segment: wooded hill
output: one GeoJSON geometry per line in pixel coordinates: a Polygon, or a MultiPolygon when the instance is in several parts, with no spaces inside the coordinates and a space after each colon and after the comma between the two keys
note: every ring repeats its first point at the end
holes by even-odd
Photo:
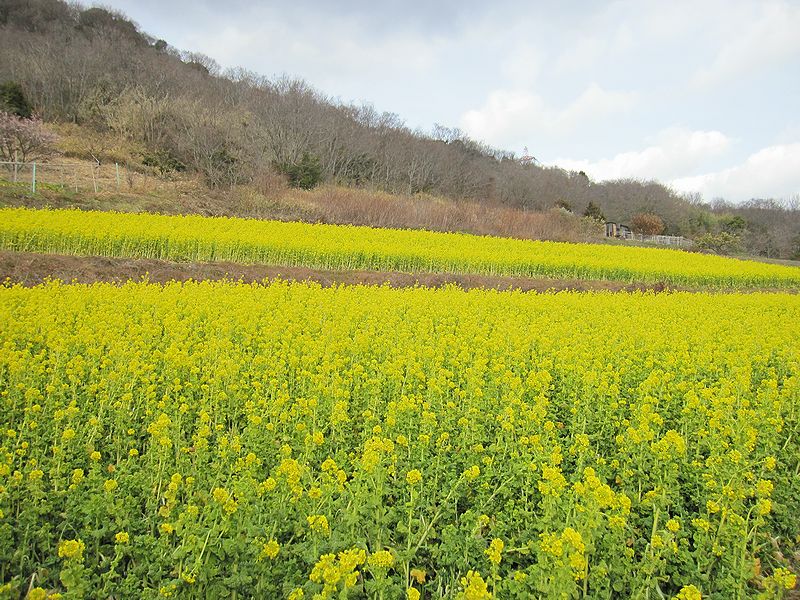
{"type": "Polygon", "coordinates": [[[542,211],[558,207],[580,214],[587,212],[616,221],[630,222],[636,214],[655,214],[663,221],[665,233],[704,239],[712,249],[721,238],[732,249],[773,257],[800,258],[800,210],[769,200],[754,200],[738,208],[717,200],[713,206],[696,197],[684,197],[658,182],[629,180],[593,182],[584,174],[536,164],[470,139],[460,130],[436,125],[430,132],[412,131],[397,114],[379,111],[370,105],[347,104],[329,98],[304,81],[286,77],[271,79],[240,69],[222,71],[212,59],[201,54],[179,51],[164,40],[154,39],[120,13],[101,8],[88,8],[55,0],[0,0],[0,82],[17,84],[35,110],[45,121],[74,123],[135,142],[142,149],[140,161],[166,174],[179,169],[199,173],[209,187],[222,188],[280,174],[295,186],[308,188],[323,182],[411,195],[422,193],[530,211],[542,211]]]}

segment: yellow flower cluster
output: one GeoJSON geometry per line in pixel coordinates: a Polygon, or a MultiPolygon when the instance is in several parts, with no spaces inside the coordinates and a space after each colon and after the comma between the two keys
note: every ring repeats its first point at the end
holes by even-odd
{"type": "MultiPolygon", "coordinates": [[[[338,556],[332,553],[322,555],[314,566],[309,577],[311,581],[323,585],[322,591],[315,596],[322,600],[333,597],[338,590],[344,591],[355,586],[360,573],[358,567],[365,564],[366,558],[366,552],[359,548],[353,548],[338,553],[338,556]]],[[[301,590],[294,598],[302,598],[303,594],[301,590]]]]}
{"type": "Polygon", "coordinates": [[[369,555],[368,562],[371,567],[382,569],[386,569],[391,568],[394,564],[394,556],[387,550],[379,550],[369,555]]]}
{"type": "Polygon", "coordinates": [[[789,570],[782,568],[777,568],[771,577],[772,582],[779,588],[787,590],[791,590],[795,588],[797,581],[797,576],[789,570]]]}
{"type": "Polygon", "coordinates": [[[485,552],[490,562],[494,565],[499,565],[502,559],[502,552],[504,548],[504,543],[500,538],[496,538],[491,541],[489,548],[485,552]]]}
{"type": "Polygon", "coordinates": [[[85,543],[79,539],[77,540],[65,540],[59,543],[58,548],[58,555],[63,558],[75,560],[80,560],[83,558],[83,554],[85,550],[85,543]]]}
{"type": "Polygon", "coordinates": [[[290,458],[284,458],[276,470],[276,475],[281,476],[284,478],[295,499],[301,497],[303,493],[303,487],[301,481],[305,468],[297,460],[290,458]]]}
{"type": "Polygon", "coordinates": [[[702,600],[702,595],[700,591],[697,587],[693,585],[684,586],[675,597],[675,600],[702,600]]]}
{"type": "Polygon", "coordinates": [[[661,439],[651,445],[652,451],[659,460],[664,461],[674,459],[678,459],[684,455],[686,451],[686,444],[682,436],[676,430],[668,430],[661,439]]]}
{"type": "Polygon", "coordinates": [[[480,476],[480,469],[478,465],[473,465],[466,469],[463,474],[467,481],[473,481],[480,476]]]}
{"type": "Polygon", "coordinates": [[[267,542],[263,544],[261,551],[261,557],[264,558],[274,559],[277,557],[280,550],[280,546],[276,540],[272,539],[267,542]]]}
{"type": "Polygon", "coordinates": [[[539,546],[541,552],[552,557],[557,566],[566,566],[570,571],[572,577],[576,580],[584,578],[586,568],[588,563],[585,554],[586,548],[583,535],[571,527],[567,527],[559,534],[548,532],[540,533],[539,546]]]}
{"type": "Polygon", "coordinates": [[[491,600],[493,596],[488,590],[487,584],[478,572],[470,570],[465,577],[461,578],[460,582],[462,589],[458,596],[459,600],[491,600]]]}
{"type": "Polygon", "coordinates": [[[541,551],[554,557],[558,558],[563,555],[564,549],[561,537],[557,534],[550,532],[544,532],[540,534],[539,547],[541,551]]]}
{"type": "Polygon", "coordinates": [[[309,527],[312,532],[327,535],[330,533],[330,527],[326,515],[311,515],[306,518],[309,527]]]}
{"type": "Polygon", "coordinates": [[[361,468],[366,472],[372,472],[381,462],[384,456],[391,456],[394,451],[394,442],[389,438],[374,436],[366,440],[361,460],[361,468]]]}
{"type": "Polygon", "coordinates": [[[544,466],[542,469],[542,477],[537,484],[539,491],[545,496],[559,497],[563,489],[567,486],[567,482],[562,473],[558,467],[544,466]]]}
{"type": "Polygon", "coordinates": [[[674,518],[670,518],[666,523],[666,527],[670,532],[675,533],[680,530],[680,521],[674,518]]]}
{"type": "Polygon", "coordinates": [[[225,488],[217,487],[212,490],[212,496],[216,502],[220,504],[226,514],[232,514],[237,511],[238,507],[237,503],[231,495],[225,488]]]}
{"type": "Polygon", "coordinates": [[[421,472],[417,469],[413,469],[408,471],[406,475],[406,479],[409,485],[414,485],[419,484],[422,480],[422,476],[421,472]]]}

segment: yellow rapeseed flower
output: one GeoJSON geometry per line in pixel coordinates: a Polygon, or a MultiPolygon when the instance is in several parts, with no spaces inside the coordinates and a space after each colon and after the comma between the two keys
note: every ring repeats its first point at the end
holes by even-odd
{"type": "Polygon", "coordinates": [[[327,536],[330,532],[330,528],[326,515],[311,515],[307,517],[307,522],[312,532],[319,533],[327,536]]]}
{"type": "Polygon", "coordinates": [[[495,565],[499,565],[502,559],[501,553],[504,547],[504,543],[500,538],[496,538],[491,541],[489,548],[485,552],[490,562],[495,565]]]}
{"type": "Polygon", "coordinates": [[[47,597],[47,591],[40,587],[35,587],[29,591],[26,597],[26,600],[45,600],[47,597]]]}
{"type": "Polygon", "coordinates": [[[794,588],[797,582],[797,576],[789,570],[782,568],[776,569],[771,578],[781,589],[790,590],[794,588]]]}
{"type": "Polygon", "coordinates": [[[769,514],[772,510],[772,503],[770,499],[762,498],[756,502],[757,510],[759,515],[765,515],[769,514]]]}
{"type": "Polygon", "coordinates": [[[696,586],[692,585],[688,585],[683,587],[675,597],[675,600],[702,600],[702,595],[700,591],[696,586]]]}
{"type": "Polygon", "coordinates": [[[266,557],[271,559],[275,559],[280,551],[280,547],[278,543],[275,539],[271,539],[263,545],[261,554],[266,557]]]}
{"type": "Polygon", "coordinates": [[[416,469],[414,469],[407,472],[406,477],[407,483],[410,485],[416,485],[422,481],[422,475],[420,471],[416,469]]]}
{"type": "Polygon", "coordinates": [[[74,560],[81,560],[83,557],[83,553],[85,549],[85,545],[81,539],[73,539],[71,540],[64,540],[59,543],[58,548],[58,556],[61,557],[74,560]]]}
{"type": "Polygon", "coordinates": [[[674,533],[680,530],[680,523],[677,519],[673,518],[670,518],[666,523],[666,528],[670,531],[674,533]]]}
{"type": "Polygon", "coordinates": [[[766,498],[770,496],[774,488],[774,484],[769,480],[759,479],[756,485],[756,492],[758,496],[766,498]]]}
{"type": "Polygon", "coordinates": [[[394,557],[388,550],[380,550],[369,555],[368,562],[370,566],[378,568],[391,568],[394,564],[394,557]]]}
{"type": "Polygon", "coordinates": [[[467,481],[473,481],[479,477],[480,473],[480,469],[478,465],[473,465],[467,469],[462,473],[467,481]]]}
{"type": "Polygon", "coordinates": [[[463,600],[492,600],[492,595],[488,590],[487,585],[480,574],[474,571],[470,570],[465,577],[460,579],[462,590],[458,597],[463,600]]]}

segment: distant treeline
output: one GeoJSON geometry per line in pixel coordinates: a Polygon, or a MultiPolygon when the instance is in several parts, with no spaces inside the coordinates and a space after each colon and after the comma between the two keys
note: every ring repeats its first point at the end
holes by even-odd
{"type": "Polygon", "coordinates": [[[659,216],[665,233],[693,237],[715,251],[744,251],[773,257],[800,258],[800,209],[768,200],[754,200],[741,207],[684,196],[655,181],[622,180],[594,183],[583,173],[542,166],[468,138],[460,130],[436,125],[430,133],[408,128],[397,114],[379,111],[370,105],[345,104],[325,96],[302,80],[285,77],[272,80],[242,69],[222,71],[212,58],[196,53],[183,52],[141,31],[135,23],[115,11],[52,0],[0,0],[0,82],[18,84],[37,113],[47,121],[73,122],[126,137],[143,147],[142,162],[163,171],[188,170],[201,173],[209,186],[222,187],[251,181],[268,173],[282,173],[294,186],[311,187],[322,181],[408,194],[427,193],[536,211],[558,208],[624,223],[643,213],[659,216]]]}

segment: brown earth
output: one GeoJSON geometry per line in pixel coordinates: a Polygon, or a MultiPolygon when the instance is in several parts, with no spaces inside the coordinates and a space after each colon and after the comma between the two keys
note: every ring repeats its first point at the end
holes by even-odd
{"type": "Polygon", "coordinates": [[[259,265],[245,265],[228,262],[198,263],[186,263],[149,259],[136,259],[101,257],[91,257],[0,251],[0,282],[33,286],[49,279],[57,279],[66,282],[88,283],[99,282],[123,283],[130,280],[138,281],[144,278],[153,283],[164,283],[172,281],[232,279],[247,282],[260,282],[266,279],[277,279],[317,282],[324,286],[340,284],[390,285],[394,287],[408,287],[412,286],[439,287],[452,284],[465,289],[480,288],[504,290],[513,289],[524,291],[561,291],[566,290],[585,291],[592,290],[623,291],[646,290],[663,291],[670,289],[664,284],[627,284],[622,282],[569,279],[553,279],[498,276],[360,271],[343,271],[259,265]]]}

